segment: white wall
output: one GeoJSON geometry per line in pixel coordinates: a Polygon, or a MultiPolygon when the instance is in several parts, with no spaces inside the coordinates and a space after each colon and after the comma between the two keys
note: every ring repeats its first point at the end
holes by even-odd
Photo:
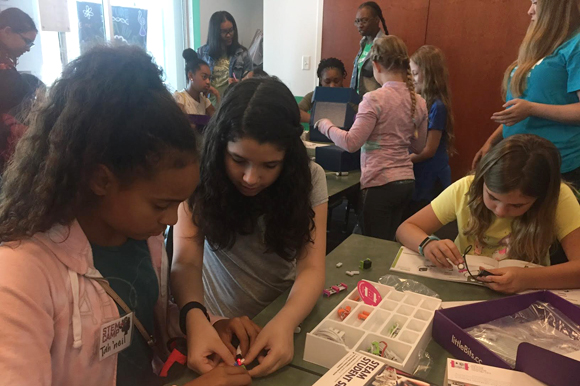
{"type": "Polygon", "coordinates": [[[214,12],[221,11],[228,11],[234,18],[238,28],[239,40],[242,45],[248,48],[251,43],[257,29],[263,29],[263,0],[200,0],[200,27],[201,45],[206,44],[210,17],[214,12]]]}
{"type": "Polygon", "coordinates": [[[288,86],[295,96],[303,96],[314,89],[317,83],[316,69],[321,58],[322,18],[323,10],[323,0],[293,0],[289,1],[273,0],[264,0],[264,69],[268,74],[277,76],[288,86]],[[302,56],[310,56],[310,70],[302,70],[302,56]]]}

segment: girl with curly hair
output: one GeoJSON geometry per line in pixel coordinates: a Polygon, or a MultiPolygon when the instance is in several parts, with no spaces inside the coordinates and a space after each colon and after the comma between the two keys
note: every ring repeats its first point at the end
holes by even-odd
{"type": "MultiPolygon", "coordinates": [[[[193,197],[179,208],[179,219],[174,232],[174,259],[171,276],[173,293],[179,305],[202,301],[211,313],[227,317],[245,316],[252,318],[290,287],[290,294],[284,307],[250,342],[239,336],[243,355],[248,363],[257,358],[261,364],[249,371],[252,376],[268,375],[289,362],[293,356],[293,332],[302,320],[309,314],[323,290],[325,274],[326,223],[328,198],[325,174],[320,166],[311,162],[300,138],[302,132],[299,110],[289,89],[275,78],[248,79],[236,85],[225,96],[219,111],[208,125],[201,166],[200,184],[193,197]]],[[[202,372],[210,370],[216,364],[207,357],[214,353],[221,354],[226,348],[199,309],[193,309],[187,314],[188,356],[189,366],[202,372]]]]}
{"type": "MultiPolygon", "coordinates": [[[[166,358],[168,338],[180,336],[176,307],[168,297],[168,263],[162,232],[177,221],[177,206],[193,193],[199,180],[199,159],[194,131],[162,82],[160,69],[144,51],[135,47],[97,47],[69,64],[53,87],[47,100],[38,108],[5,173],[0,201],[0,309],[0,368],[4,381],[13,384],[111,386],[161,384],[153,370],[166,358]],[[120,335],[123,340],[105,340],[120,335]],[[113,342],[123,343],[117,351],[113,342]]],[[[248,373],[242,367],[222,366],[187,385],[242,385],[252,383],[248,373]]]]}

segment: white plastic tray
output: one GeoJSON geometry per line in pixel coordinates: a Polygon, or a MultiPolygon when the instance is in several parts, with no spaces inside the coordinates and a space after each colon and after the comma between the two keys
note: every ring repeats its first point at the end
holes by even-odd
{"type": "MultiPolygon", "coordinates": [[[[357,287],[334,309],[323,319],[313,331],[307,334],[304,355],[304,360],[330,369],[350,351],[360,351],[368,354],[372,341],[386,342],[390,350],[403,360],[399,362],[378,356],[376,358],[393,367],[409,373],[414,371],[420,358],[419,355],[430,342],[434,313],[439,308],[442,300],[410,292],[400,292],[391,287],[368,281],[377,288],[382,297],[382,301],[375,307],[356,300],[359,296],[357,287]],[[345,344],[335,342],[315,335],[316,331],[332,328],[345,332],[344,338],[345,344]],[[344,321],[338,316],[338,310],[350,305],[351,311],[344,321]],[[389,331],[394,323],[398,323],[401,329],[397,336],[393,338],[389,337],[389,331]],[[366,310],[370,314],[366,320],[360,320],[357,315],[366,310]]],[[[342,296],[338,294],[332,296],[342,296]]]]}

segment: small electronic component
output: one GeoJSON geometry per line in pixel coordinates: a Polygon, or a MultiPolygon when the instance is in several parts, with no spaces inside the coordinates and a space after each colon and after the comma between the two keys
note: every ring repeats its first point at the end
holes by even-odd
{"type": "Polygon", "coordinates": [[[364,311],[360,313],[359,312],[358,319],[363,320],[363,321],[367,319],[370,314],[368,311],[364,311]]]}
{"type": "Polygon", "coordinates": [[[398,323],[394,323],[390,328],[388,333],[389,337],[394,338],[398,335],[401,329],[400,325],[398,323]]]}
{"type": "Polygon", "coordinates": [[[236,354],[234,366],[239,366],[245,368],[244,362],[245,364],[245,358],[242,357],[241,347],[240,349],[239,345],[237,349],[237,354],[236,354]]]}
{"type": "Polygon", "coordinates": [[[398,355],[388,348],[388,344],[383,341],[378,342],[378,341],[371,342],[371,346],[368,350],[371,354],[375,355],[397,362],[402,363],[401,359],[398,355]]]}
{"type": "Polygon", "coordinates": [[[370,269],[372,266],[372,260],[371,260],[368,258],[364,260],[361,260],[359,266],[361,270],[363,270],[370,269]]]}
{"type": "Polygon", "coordinates": [[[349,315],[351,311],[351,307],[349,306],[344,307],[346,308],[339,308],[339,310],[337,312],[340,319],[343,320],[349,315]]]}
{"type": "Polygon", "coordinates": [[[348,287],[346,284],[342,283],[338,284],[340,285],[331,286],[331,287],[324,290],[323,291],[323,295],[327,297],[331,297],[330,296],[348,289],[348,287]]]}

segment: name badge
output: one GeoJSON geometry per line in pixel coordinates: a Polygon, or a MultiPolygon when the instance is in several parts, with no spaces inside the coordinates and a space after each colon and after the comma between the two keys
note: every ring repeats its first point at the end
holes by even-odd
{"type": "Polygon", "coordinates": [[[99,353],[99,360],[102,360],[123,350],[130,346],[133,327],[133,313],[130,313],[122,317],[102,325],[100,330],[99,353]]]}

